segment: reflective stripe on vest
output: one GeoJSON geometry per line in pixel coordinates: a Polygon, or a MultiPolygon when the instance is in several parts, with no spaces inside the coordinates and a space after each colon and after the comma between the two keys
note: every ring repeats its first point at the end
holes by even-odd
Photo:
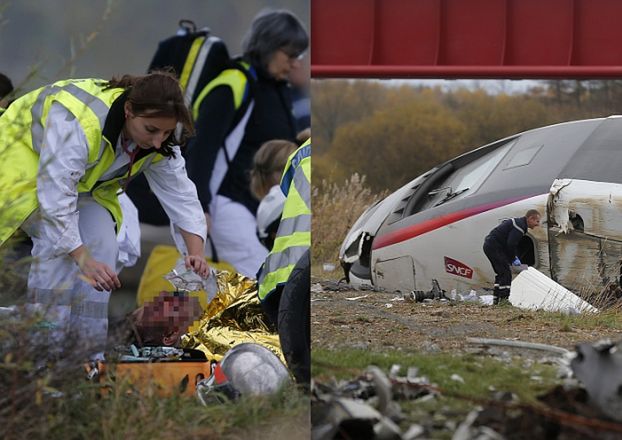
{"type": "Polygon", "coordinates": [[[273,247],[262,268],[258,279],[259,289],[258,294],[261,301],[265,300],[277,287],[286,283],[297,262],[311,246],[311,145],[309,140],[290,156],[282,178],[281,185],[287,197],[284,207],[281,221],[279,225],[273,247]]]}
{"type": "MultiPolygon", "coordinates": [[[[254,101],[251,101],[248,106],[243,116],[235,127],[229,133],[224,141],[224,145],[217,152],[209,185],[212,200],[217,193],[228,171],[229,165],[237,153],[245,133],[246,126],[254,107],[254,101]]],[[[224,85],[230,87],[232,91],[234,100],[234,107],[236,111],[241,108],[248,88],[248,81],[246,75],[238,69],[226,69],[218,76],[206,85],[197,98],[193,105],[193,117],[195,121],[198,117],[201,104],[205,98],[214,88],[224,85]]],[[[249,69],[248,64],[242,64],[245,68],[249,69]]]]}
{"type": "Polygon", "coordinates": [[[193,41],[191,46],[187,57],[185,61],[179,81],[181,88],[185,90],[189,80],[191,73],[195,66],[199,51],[207,37],[202,36],[197,38],[193,41]]]}
{"type": "MultiPolygon", "coordinates": [[[[36,191],[36,182],[39,166],[39,159],[47,117],[52,104],[58,102],[75,116],[84,133],[88,148],[88,161],[85,173],[78,183],[77,191],[81,193],[93,191],[94,198],[112,214],[119,229],[122,219],[121,209],[116,195],[120,188],[119,178],[96,187],[98,180],[115,160],[115,149],[101,133],[111,105],[124,91],[120,88],[104,90],[107,81],[92,79],[60,81],[38,89],[23,96],[14,102],[0,120],[0,142],[2,158],[0,162],[0,211],[0,244],[7,240],[20,225],[38,206],[36,191]]],[[[136,173],[154,160],[161,160],[163,156],[155,157],[155,153],[143,158],[132,167],[132,175],[136,173]]]]}
{"type": "Polygon", "coordinates": [[[519,231],[524,235],[527,232],[522,229],[522,228],[518,226],[514,218],[512,218],[511,221],[513,225],[513,227],[517,229],[519,231]]]}
{"type": "Polygon", "coordinates": [[[213,36],[207,38],[201,37],[194,40],[190,51],[183,68],[180,83],[181,86],[184,91],[184,100],[190,109],[192,105],[192,100],[197,84],[202,72],[208,55],[214,43],[222,40],[213,36]]]}

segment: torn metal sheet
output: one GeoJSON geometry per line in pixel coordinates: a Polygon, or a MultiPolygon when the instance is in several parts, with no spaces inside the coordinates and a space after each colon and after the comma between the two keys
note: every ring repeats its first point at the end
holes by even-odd
{"type": "Polygon", "coordinates": [[[533,310],[560,311],[564,312],[575,311],[580,313],[585,312],[597,312],[597,309],[576,295],[557,283],[535,269],[531,267],[529,269],[520,273],[512,282],[509,300],[512,305],[521,308],[533,310]]]}
{"type": "Polygon", "coordinates": [[[576,347],[576,355],[571,362],[571,367],[575,375],[584,385],[588,393],[590,401],[606,415],[617,421],[622,422],[622,341],[615,344],[609,341],[602,341],[595,344],[586,343],[580,344],[576,347]]]}
{"type": "Polygon", "coordinates": [[[599,291],[609,287],[613,284],[618,285],[620,274],[620,258],[622,250],[622,218],[619,214],[622,207],[622,185],[606,182],[565,179],[557,179],[552,186],[547,205],[550,256],[551,264],[551,277],[570,290],[578,291],[586,286],[599,286],[599,291]]]}
{"type": "Polygon", "coordinates": [[[356,380],[330,385],[313,383],[313,394],[311,410],[312,428],[311,438],[315,440],[327,440],[337,438],[392,440],[408,440],[419,438],[426,431],[421,427],[411,428],[403,435],[397,423],[404,418],[397,400],[414,400],[421,401],[427,396],[432,396],[437,393],[429,388],[429,380],[425,377],[415,377],[418,370],[415,366],[408,368],[407,378],[398,376],[401,367],[394,364],[388,377],[379,367],[370,366],[366,371],[364,376],[356,380]]]}

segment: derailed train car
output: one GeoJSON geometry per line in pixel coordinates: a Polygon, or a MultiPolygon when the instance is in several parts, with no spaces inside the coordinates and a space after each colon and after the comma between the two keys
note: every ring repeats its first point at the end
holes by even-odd
{"type": "Polygon", "coordinates": [[[622,252],[622,116],[584,120],[557,124],[520,133],[489,144],[455,158],[423,174],[365,211],[350,230],[340,249],[340,261],[351,284],[368,284],[395,291],[430,290],[435,279],[443,290],[480,291],[492,286],[494,274],[482,248],[484,238],[491,229],[505,219],[522,216],[528,209],[535,208],[542,212],[542,225],[526,235],[519,244],[518,255],[522,262],[534,267],[570,290],[576,292],[597,292],[620,285],[620,264],[622,252]]]}

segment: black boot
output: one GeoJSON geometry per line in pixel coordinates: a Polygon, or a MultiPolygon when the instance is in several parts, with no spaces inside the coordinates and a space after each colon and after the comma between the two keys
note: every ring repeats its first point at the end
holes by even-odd
{"type": "Polygon", "coordinates": [[[497,284],[494,285],[493,296],[493,305],[497,305],[499,304],[500,294],[499,285],[497,284]]]}
{"type": "Polygon", "coordinates": [[[498,291],[497,296],[497,302],[492,302],[498,305],[509,304],[509,300],[510,292],[509,286],[505,288],[499,288],[498,291]]]}

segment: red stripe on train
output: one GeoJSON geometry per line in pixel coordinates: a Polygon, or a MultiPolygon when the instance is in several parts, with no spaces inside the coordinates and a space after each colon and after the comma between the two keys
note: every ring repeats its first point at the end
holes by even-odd
{"type": "Polygon", "coordinates": [[[375,250],[411,239],[434,230],[469,217],[522,200],[534,197],[533,195],[529,195],[503,200],[469,208],[430,219],[418,224],[408,226],[377,237],[373,241],[372,249],[375,250]]]}

